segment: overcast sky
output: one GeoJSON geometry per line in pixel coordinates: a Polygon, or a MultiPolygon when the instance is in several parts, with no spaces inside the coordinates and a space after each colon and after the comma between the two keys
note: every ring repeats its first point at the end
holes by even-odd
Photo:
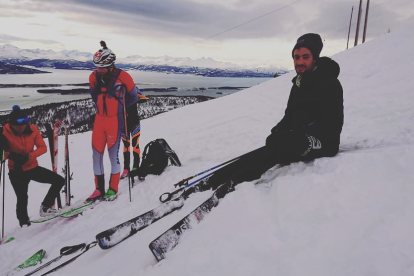
{"type": "MultiPolygon", "coordinates": [[[[79,50],[93,53],[99,49],[99,40],[105,40],[110,48],[121,58],[130,55],[188,57],[195,58],[210,57],[220,61],[227,61],[243,65],[274,65],[292,69],[291,50],[299,36],[308,32],[320,33],[325,44],[322,54],[328,56],[346,49],[346,42],[352,6],[354,10],[350,44],[353,46],[359,0],[162,0],[0,0],[0,44],[8,43],[18,47],[28,49],[35,48],[59,50],[79,50]]],[[[414,20],[414,0],[370,0],[370,18],[367,34],[368,40],[385,34],[403,25],[410,20],[414,20]]],[[[365,12],[367,0],[363,0],[363,16],[365,12]]]]}

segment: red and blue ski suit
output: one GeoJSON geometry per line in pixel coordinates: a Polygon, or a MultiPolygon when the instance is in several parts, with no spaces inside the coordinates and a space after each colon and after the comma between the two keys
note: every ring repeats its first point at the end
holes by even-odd
{"type": "Polygon", "coordinates": [[[117,68],[113,68],[109,77],[99,75],[96,70],[92,72],[89,78],[90,92],[96,108],[96,113],[92,135],[93,162],[93,166],[95,177],[95,186],[99,190],[98,180],[98,176],[103,176],[104,172],[103,159],[105,147],[107,145],[111,166],[111,174],[109,187],[117,193],[118,189],[121,168],[119,160],[119,148],[121,139],[121,135],[125,135],[125,116],[124,111],[129,106],[135,104],[138,100],[137,89],[131,76],[126,72],[117,68]]]}

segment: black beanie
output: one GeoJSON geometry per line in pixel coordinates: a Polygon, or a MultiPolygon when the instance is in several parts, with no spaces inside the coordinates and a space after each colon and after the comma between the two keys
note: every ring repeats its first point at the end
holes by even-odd
{"type": "Polygon", "coordinates": [[[12,125],[22,125],[22,123],[18,123],[17,121],[18,119],[22,119],[27,118],[27,117],[24,111],[22,111],[18,105],[14,105],[12,109],[12,111],[9,116],[9,123],[12,125]]]}
{"type": "Polygon", "coordinates": [[[308,48],[311,52],[312,54],[314,59],[316,60],[318,59],[323,47],[323,43],[321,38],[320,35],[312,33],[308,33],[298,38],[297,42],[292,51],[292,58],[295,50],[303,47],[308,48]]]}

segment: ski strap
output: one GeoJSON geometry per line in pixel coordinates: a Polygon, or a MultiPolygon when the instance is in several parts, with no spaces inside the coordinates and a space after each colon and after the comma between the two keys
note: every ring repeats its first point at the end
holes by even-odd
{"type": "Polygon", "coordinates": [[[68,246],[61,248],[60,252],[60,256],[57,257],[39,267],[25,275],[23,276],[29,276],[37,272],[55,262],[59,260],[64,256],[69,255],[81,249],[85,248],[86,244],[84,243],[81,244],[72,246],[68,246]]]}
{"type": "Polygon", "coordinates": [[[62,255],[69,255],[79,250],[81,250],[85,248],[86,246],[86,244],[84,243],[81,244],[72,246],[68,246],[61,248],[60,253],[62,255]]]}
{"type": "MultiPolygon", "coordinates": [[[[52,269],[41,275],[42,276],[47,275],[54,272],[72,262],[85,253],[91,248],[95,246],[96,246],[97,242],[95,241],[94,241],[89,244],[85,246],[85,244],[81,244],[76,246],[70,247],[73,250],[73,247],[78,247],[82,245],[84,246],[80,248],[84,249],[83,250],[83,252],[77,255],[63,263],[56,267],[52,269]]],[[[69,254],[68,251],[65,251],[66,255],[69,254]]],[[[66,247],[65,248],[61,248],[61,253],[63,249],[68,248],[66,247]]],[[[76,251],[74,251],[70,252],[72,253],[76,251]]]]}

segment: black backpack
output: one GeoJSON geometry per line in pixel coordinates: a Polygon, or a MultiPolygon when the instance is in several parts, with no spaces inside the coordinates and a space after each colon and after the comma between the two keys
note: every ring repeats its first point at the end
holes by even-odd
{"type": "Polygon", "coordinates": [[[169,164],[176,166],[181,166],[181,163],[178,157],[165,140],[161,138],[150,142],[145,146],[139,171],[139,175],[144,177],[149,174],[160,175],[165,169],[169,164]]]}

